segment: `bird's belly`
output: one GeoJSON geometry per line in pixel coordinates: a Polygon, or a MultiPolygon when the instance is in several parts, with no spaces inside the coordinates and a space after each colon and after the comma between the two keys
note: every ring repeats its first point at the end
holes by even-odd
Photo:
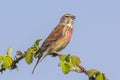
{"type": "Polygon", "coordinates": [[[47,50],[48,53],[51,54],[55,52],[58,52],[65,48],[69,42],[70,41],[65,38],[62,38],[58,40],[50,46],[47,50]]]}
{"type": "Polygon", "coordinates": [[[46,49],[47,53],[51,54],[55,52],[58,52],[65,48],[70,41],[71,39],[73,30],[72,29],[65,32],[67,33],[64,35],[62,36],[64,37],[62,37],[57,40],[52,44],[51,44],[47,50],[46,49]]]}

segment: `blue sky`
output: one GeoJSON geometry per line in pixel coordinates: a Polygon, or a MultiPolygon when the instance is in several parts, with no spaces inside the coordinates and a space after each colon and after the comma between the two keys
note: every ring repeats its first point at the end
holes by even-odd
{"type": "MultiPolygon", "coordinates": [[[[11,46],[13,47],[13,54],[12,56],[14,57],[16,51],[19,50],[24,51],[31,46],[33,42],[37,39],[41,38],[44,40],[55,26],[57,25],[62,15],[69,13],[73,14],[77,17],[76,18],[74,25],[74,31],[72,39],[70,43],[62,52],[63,53],[70,53],[74,55],[76,55],[80,57],[82,61],[82,64],[87,70],[95,68],[105,73],[107,77],[111,80],[119,80],[120,68],[119,60],[120,52],[120,4],[119,6],[120,1],[118,0],[75,0],[77,1],[71,0],[50,0],[52,1],[44,0],[11,0],[1,0],[0,3],[0,55],[4,55],[8,47],[11,46]]],[[[23,59],[18,65],[19,69],[18,71],[14,70],[13,71],[9,70],[7,70],[2,74],[0,76],[0,80],[15,80],[19,79],[26,80],[50,80],[48,79],[55,80],[74,80],[72,79],[78,80],[82,79],[83,80],[87,80],[87,76],[83,74],[79,74],[72,72],[66,75],[63,74],[60,67],[57,66],[59,61],[58,58],[53,58],[49,56],[44,59],[43,61],[39,66],[33,76],[31,72],[36,62],[35,60],[33,64],[27,65],[23,59]]]]}

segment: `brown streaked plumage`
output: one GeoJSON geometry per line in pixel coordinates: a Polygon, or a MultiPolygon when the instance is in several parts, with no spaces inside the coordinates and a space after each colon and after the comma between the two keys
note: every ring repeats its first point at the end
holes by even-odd
{"type": "Polygon", "coordinates": [[[35,56],[39,57],[38,58],[37,62],[32,72],[33,73],[35,72],[33,71],[37,68],[36,67],[40,61],[41,62],[47,55],[52,55],[52,53],[58,52],[65,48],[70,41],[72,36],[73,28],[73,23],[75,18],[76,17],[71,14],[66,14],[64,15],[63,15],[59,23],[53,30],[43,43],[39,50],[36,52],[35,56]]]}

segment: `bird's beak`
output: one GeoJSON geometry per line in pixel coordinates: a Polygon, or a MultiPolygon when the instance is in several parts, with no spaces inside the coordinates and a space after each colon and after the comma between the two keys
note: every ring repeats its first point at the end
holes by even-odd
{"type": "Polygon", "coordinates": [[[71,18],[76,19],[76,17],[74,16],[71,18]]]}

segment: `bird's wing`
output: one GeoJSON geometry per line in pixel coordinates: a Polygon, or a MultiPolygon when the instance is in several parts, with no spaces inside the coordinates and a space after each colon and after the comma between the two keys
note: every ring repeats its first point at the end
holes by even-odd
{"type": "Polygon", "coordinates": [[[58,26],[53,29],[53,30],[43,43],[41,47],[38,51],[40,53],[44,52],[47,48],[57,40],[62,37],[64,36],[64,27],[66,26],[62,25],[58,25],[58,26]]]}

